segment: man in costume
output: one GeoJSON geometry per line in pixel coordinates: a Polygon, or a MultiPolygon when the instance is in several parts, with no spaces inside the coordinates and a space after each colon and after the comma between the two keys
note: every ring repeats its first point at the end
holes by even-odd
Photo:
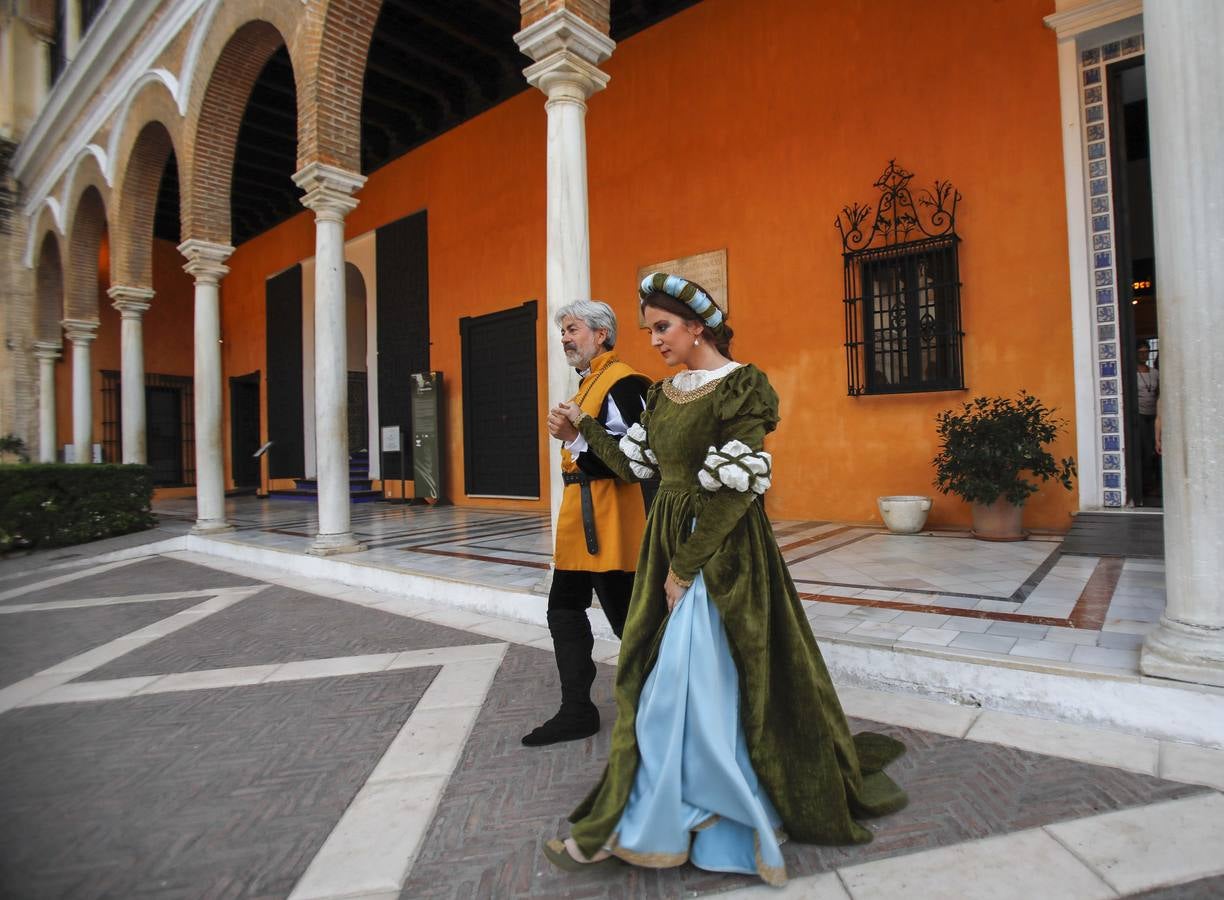
{"type": "MultiPolygon", "coordinates": [[[[561,450],[564,491],[557,522],[554,569],[547,614],[561,686],[561,706],[554,716],[521,739],[526,746],[540,746],[588,737],[600,730],[600,713],[589,697],[597,669],[592,659],[593,637],[587,614],[595,592],[614,632],[620,637],[626,618],[645,518],[643,486],[621,480],[592,452],[566,416],[555,409],[549,412],[549,433],[564,442],[561,450]]],[[[640,420],[648,380],[614,355],[617,327],[615,314],[605,302],[579,300],[560,309],[555,317],[567,361],[580,373],[580,386],[573,400],[611,435],[620,436],[640,420]]]]}

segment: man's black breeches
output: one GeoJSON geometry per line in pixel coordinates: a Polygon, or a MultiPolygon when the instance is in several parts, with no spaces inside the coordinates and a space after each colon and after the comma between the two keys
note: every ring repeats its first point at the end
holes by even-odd
{"type": "Polygon", "coordinates": [[[584,612],[591,606],[592,590],[598,596],[602,608],[614,632],[619,638],[622,634],[628,610],[634,577],[634,572],[622,571],[594,572],[556,569],[554,573],[548,601],[549,612],[564,610],[584,612]]]}

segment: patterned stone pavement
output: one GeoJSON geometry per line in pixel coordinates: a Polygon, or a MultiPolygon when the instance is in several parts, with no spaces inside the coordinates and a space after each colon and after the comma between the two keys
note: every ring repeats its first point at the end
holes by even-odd
{"type": "MultiPolygon", "coordinates": [[[[652,872],[627,866],[570,876],[553,869],[536,851],[542,837],[566,834],[565,816],[598,779],[607,750],[608,728],[587,742],[528,751],[517,743],[525,722],[547,714],[552,691],[534,689],[556,683],[548,653],[526,647],[509,650],[442,801],[402,897],[435,900],[492,896],[510,898],[582,896],[592,898],[657,898],[688,896],[753,885],[755,879],[706,873],[691,866],[652,872]]],[[[878,730],[904,741],[909,751],[888,770],[911,795],[911,804],[898,814],[867,823],[876,836],[872,844],[850,847],[823,847],[789,844],[784,848],[789,874],[794,878],[906,853],[942,847],[1095,814],[1203,793],[1206,789],[1108,768],[914,730],[852,719],[854,730],[878,730]]],[[[605,670],[594,693],[606,717],[612,715],[611,676],[605,670]]]]}
{"type": "Polygon", "coordinates": [[[0,843],[5,863],[0,868],[0,896],[25,898],[166,896],[286,897],[431,681],[437,669],[415,669],[402,672],[141,697],[96,704],[62,704],[15,710],[0,720],[0,767],[21,777],[0,779],[0,843]]]}
{"type": "MultiPolygon", "coordinates": [[[[598,777],[607,748],[614,667],[601,666],[594,693],[607,721],[596,738],[542,749],[522,748],[518,737],[553,711],[558,691],[546,631],[333,585],[177,555],[47,567],[41,580],[22,561],[0,562],[0,872],[0,897],[290,897],[296,900],[420,898],[672,898],[756,888],[752,879],[681,868],[656,872],[624,866],[566,875],[550,867],[539,849],[544,838],[565,833],[565,816],[598,777]]],[[[1049,724],[1012,717],[1059,755],[1044,755],[1003,740],[966,740],[967,724],[946,730],[939,724],[975,711],[880,694],[868,705],[878,722],[855,719],[854,726],[896,735],[910,750],[889,770],[912,795],[908,809],[872,824],[874,843],[849,849],[786,845],[793,890],[760,896],[849,898],[951,896],[1207,898],[1224,891],[1224,860],[1217,850],[1224,809],[1214,788],[1224,787],[1224,753],[1195,749],[1181,781],[1155,777],[1145,765],[1096,765],[1134,737],[1097,731],[1099,746],[1047,736],[1049,724]],[[1108,849],[1106,836],[1138,835],[1126,854],[1108,849]],[[926,860],[938,861],[939,889],[924,887],[926,860]],[[913,879],[903,891],[891,867],[913,879]]],[[[846,692],[851,713],[868,691],[846,692]]]]}

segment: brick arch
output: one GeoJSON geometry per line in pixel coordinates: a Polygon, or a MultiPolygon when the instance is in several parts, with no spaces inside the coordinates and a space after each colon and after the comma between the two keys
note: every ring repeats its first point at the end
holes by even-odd
{"type": "Polygon", "coordinates": [[[152,288],[152,244],[158,192],[167,161],[175,152],[174,139],[162,121],[155,119],[145,123],[134,136],[130,149],[119,160],[120,165],[114,204],[114,227],[111,239],[112,283],[125,286],[152,288]]]}
{"type": "Polygon", "coordinates": [[[303,75],[299,84],[299,118],[298,169],[314,162],[326,163],[355,173],[360,172],[362,94],[369,47],[382,5],[382,0],[328,0],[306,21],[302,36],[303,75]]]}
{"type": "Polygon", "coordinates": [[[101,194],[97,187],[91,184],[85,187],[75,205],[73,214],[69,220],[69,231],[64,308],[65,318],[98,321],[98,261],[103,239],[107,231],[107,211],[101,194]]]}
{"type": "Polygon", "coordinates": [[[182,237],[228,244],[231,234],[230,198],[232,187],[232,174],[239,128],[253,87],[266,62],[282,46],[287,46],[294,75],[300,132],[302,117],[301,67],[294,39],[303,16],[300,3],[281,0],[262,4],[261,19],[252,20],[234,3],[222,4],[209,26],[213,31],[201,51],[199,65],[194,76],[208,75],[205,79],[194,77],[179,159],[183,173],[181,203],[182,237]]]}
{"type": "Polygon", "coordinates": [[[64,317],[64,276],[58,237],[54,231],[47,231],[41,237],[36,256],[36,290],[35,341],[62,344],[61,321],[64,317]]]}
{"type": "Polygon", "coordinates": [[[79,206],[87,188],[91,187],[95,188],[103,204],[103,209],[108,212],[111,188],[104,172],[99,156],[101,152],[94,144],[80,152],[65,181],[64,205],[65,211],[63,226],[65,235],[71,235],[79,206]]]}

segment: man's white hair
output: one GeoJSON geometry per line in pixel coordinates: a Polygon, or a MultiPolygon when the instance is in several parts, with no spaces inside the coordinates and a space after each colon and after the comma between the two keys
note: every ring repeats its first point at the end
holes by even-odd
{"type": "Polygon", "coordinates": [[[563,319],[570,317],[581,320],[592,330],[606,329],[608,335],[603,345],[609,350],[614,348],[617,336],[617,321],[615,313],[609,305],[601,301],[593,300],[577,300],[560,308],[555,315],[554,320],[557,327],[561,327],[563,319]]]}

